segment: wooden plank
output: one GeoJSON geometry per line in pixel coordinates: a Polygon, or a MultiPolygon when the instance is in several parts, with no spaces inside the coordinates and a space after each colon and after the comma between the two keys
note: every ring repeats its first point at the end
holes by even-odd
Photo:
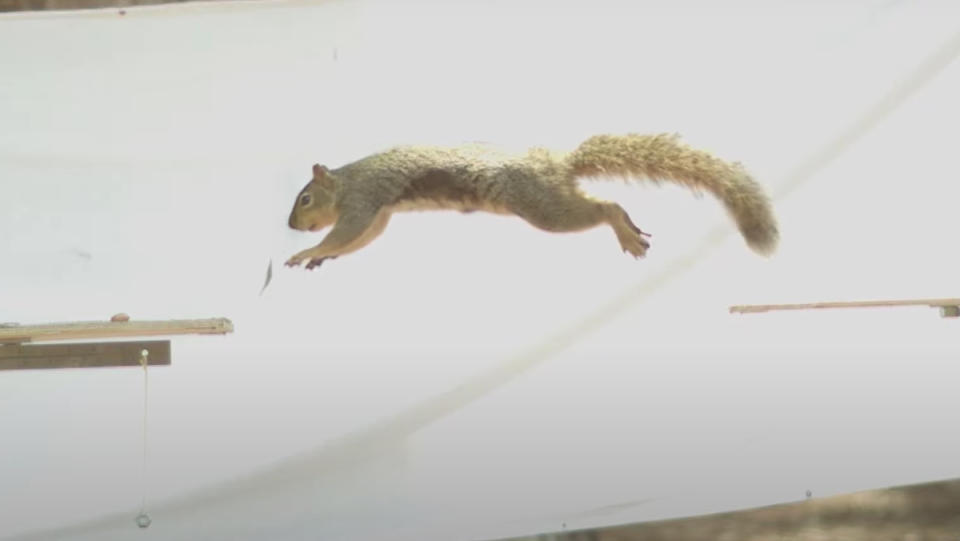
{"type": "Polygon", "coordinates": [[[233,323],[228,319],[222,318],[206,319],[150,321],[97,321],[27,325],[8,325],[0,326],[0,343],[14,343],[87,339],[120,338],[198,334],[225,334],[233,332],[233,323]]]}
{"type": "Polygon", "coordinates": [[[171,348],[169,339],[159,341],[139,341],[44,345],[10,344],[0,346],[0,370],[109,367],[140,366],[141,351],[145,349],[149,352],[147,359],[149,365],[171,365],[171,348]]]}
{"type": "MultiPolygon", "coordinates": [[[[148,6],[199,1],[201,0],[80,0],[0,0],[0,12],[23,11],[74,10],[81,10],[103,8],[115,8],[119,11],[125,8],[137,6],[148,6]]],[[[203,0],[208,2],[213,1],[224,1],[222,0],[203,0]]]]}
{"type": "Polygon", "coordinates": [[[858,308],[881,307],[908,306],[945,307],[955,307],[960,306],[960,298],[942,298],[940,299],[918,299],[896,300],[862,301],[846,301],[788,304],[744,305],[736,305],[729,308],[729,313],[758,313],[781,310],[831,309],[840,308],[858,308]]]}
{"type": "MultiPolygon", "coordinates": [[[[646,540],[695,541],[728,539],[733,540],[786,540],[803,541],[826,540],[863,541],[903,541],[907,540],[954,541],[960,529],[960,479],[942,481],[855,492],[820,498],[813,494],[804,497],[801,486],[796,501],[755,508],[702,515],[623,524],[587,529],[577,529],[504,539],[500,541],[613,541],[646,540]]],[[[610,508],[599,508],[571,516],[574,520],[599,522],[610,508]]],[[[626,504],[638,515],[644,515],[643,500],[626,504]]],[[[559,517],[555,523],[565,525],[559,517]]]]}

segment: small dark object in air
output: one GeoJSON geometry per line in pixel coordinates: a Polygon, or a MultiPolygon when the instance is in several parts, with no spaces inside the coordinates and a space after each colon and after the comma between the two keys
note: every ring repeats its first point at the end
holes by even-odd
{"type": "Polygon", "coordinates": [[[267,287],[271,281],[272,277],[272,258],[268,264],[268,269],[267,269],[265,281],[260,292],[261,296],[267,287]]]}

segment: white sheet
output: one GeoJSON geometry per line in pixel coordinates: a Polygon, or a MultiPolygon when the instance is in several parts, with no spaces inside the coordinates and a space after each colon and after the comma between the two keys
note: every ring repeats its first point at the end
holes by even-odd
{"type": "Polygon", "coordinates": [[[234,335],[175,339],[172,367],[151,369],[148,508],[154,524],[140,533],[132,521],[140,502],[141,373],[133,369],[3,373],[0,377],[0,535],[49,539],[471,539],[660,518],[748,506],[958,475],[956,324],[927,309],[730,316],[728,304],[955,295],[953,148],[960,70],[954,63],[832,163],[776,202],[784,236],[780,252],[768,262],[749,253],[715,201],[668,187],[593,185],[587,188],[618,198],[654,240],[646,261],[623,256],[608,230],[552,237],[509,218],[438,213],[399,216],[370,248],[310,273],[279,268],[285,257],[321,238],[286,230],[286,214],[314,161],[335,166],[395,143],[479,141],[569,147],[595,132],[678,131],[690,142],[744,163],[772,190],[957,31],[957,7],[950,2],[732,3],[710,8],[692,1],[639,3],[237,2],[129,9],[0,15],[0,321],[38,322],[103,319],[120,310],[140,319],[229,316],[237,326],[234,335]],[[269,259],[276,265],[273,285],[257,297],[269,259]],[[708,250],[698,248],[714,226],[727,233],[708,250]],[[591,333],[578,334],[583,319],[599,312],[591,333]],[[676,270],[691,253],[697,261],[688,273],[676,270]]]}

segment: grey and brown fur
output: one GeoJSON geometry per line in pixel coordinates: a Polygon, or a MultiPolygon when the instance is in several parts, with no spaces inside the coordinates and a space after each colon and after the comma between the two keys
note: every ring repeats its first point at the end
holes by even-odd
{"type": "Polygon", "coordinates": [[[291,229],[311,231],[334,226],[320,243],[291,257],[285,264],[295,267],[306,260],[306,268],[318,267],[322,262],[363,248],[383,232],[393,212],[427,210],[483,211],[520,217],[535,227],[552,232],[577,232],[603,224],[611,226],[622,249],[635,257],[644,256],[650,244],[620,205],[588,196],[578,186],[579,179],[604,176],[667,181],[710,192],[724,204],[749,246],[756,252],[766,256],[775,250],[779,236],[770,201],[762,187],[737,163],[728,162],[682,144],[678,136],[669,134],[649,135],[631,134],[592,136],[571,152],[562,153],[534,147],[523,154],[509,154],[476,144],[451,148],[402,146],[373,154],[333,170],[314,164],[312,180],[299,192],[289,219],[291,229]]]}

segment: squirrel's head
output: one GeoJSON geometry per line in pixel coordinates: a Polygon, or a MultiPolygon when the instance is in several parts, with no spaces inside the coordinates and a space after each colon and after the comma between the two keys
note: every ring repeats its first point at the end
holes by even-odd
{"type": "Polygon", "coordinates": [[[288,223],[290,228],[303,231],[315,231],[332,224],[337,220],[337,214],[335,206],[337,182],[335,178],[326,167],[316,163],[313,167],[313,177],[310,181],[299,193],[292,209],[288,223]]]}

